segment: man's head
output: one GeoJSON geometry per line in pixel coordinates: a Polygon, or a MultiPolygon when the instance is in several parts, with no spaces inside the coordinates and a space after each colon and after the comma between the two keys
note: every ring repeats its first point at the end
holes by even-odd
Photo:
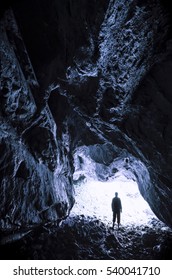
{"type": "Polygon", "coordinates": [[[118,192],[115,192],[115,197],[118,197],[118,192]]]}

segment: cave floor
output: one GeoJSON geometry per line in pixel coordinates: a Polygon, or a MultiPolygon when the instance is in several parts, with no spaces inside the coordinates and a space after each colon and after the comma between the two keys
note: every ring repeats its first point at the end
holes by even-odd
{"type": "MultiPolygon", "coordinates": [[[[17,241],[8,243],[0,246],[0,259],[22,260],[56,260],[54,259],[63,260],[107,260],[111,259],[124,260],[150,260],[157,259],[161,260],[168,259],[172,260],[172,230],[156,219],[153,219],[151,223],[147,225],[133,225],[121,226],[119,230],[116,228],[112,229],[110,224],[106,225],[101,221],[93,217],[86,217],[83,215],[69,217],[58,226],[43,226],[31,231],[24,237],[17,241]]],[[[4,237],[0,240],[5,240],[4,237]]]]}

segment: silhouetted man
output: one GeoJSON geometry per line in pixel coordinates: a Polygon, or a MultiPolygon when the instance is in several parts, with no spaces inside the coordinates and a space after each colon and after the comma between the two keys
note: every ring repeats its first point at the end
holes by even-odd
{"type": "Polygon", "coordinates": [[[119,193],[115,192],[115,196],[112,200],[112,205],[111,203],[113,214],[113,227],[114,229],[114,225],[117,217],[117,221],[118,227],[119,229],[120,219],[120,214],[122,211],[122,206],[120,198],[119,199],[118,194],[119,193]]]}

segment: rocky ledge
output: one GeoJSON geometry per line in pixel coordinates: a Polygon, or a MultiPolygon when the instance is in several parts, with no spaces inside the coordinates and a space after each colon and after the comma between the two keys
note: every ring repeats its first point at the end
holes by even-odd
{"type": "MultiPolygon", "coordinates": [[[[32,230],[28,231],[26,236],[17,241],[9,242],[9,237],[4,236],[1,240],[0,253],[0,259],[23,259],[42,260],[46,259],[69,260],[95,260],[99,259],[106,260],[139,260],[143,259],[148,260],[153,260],[158,259],[163,260],[172,259],[172,231],[161,222],[155,219],[147,225],[138,226],[136,225],[121,226],[119,230],[117,228],[112,229],[110,224],[106,225],[101,221],[97,219],[81,215],[81,216],[70,217],[61,223],[60,227],[52,226],[45,226],[32,230]]],[[[22,234],[16,232],[14,237],[20,234],[22,237],[22,234]]]]}

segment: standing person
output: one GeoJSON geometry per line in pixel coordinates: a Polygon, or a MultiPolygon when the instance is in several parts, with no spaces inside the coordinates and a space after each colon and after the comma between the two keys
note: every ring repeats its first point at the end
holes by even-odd
{"type": "Polygon", "coordinates": [[[115,192],[115,196],[112,200],[111,207],[112,207],[113,215],[113,227],[114,229],[114,225],[117,217],[117,221],[118,227],[119,229],[120,219],[120,214],[122,211],[122,206],[120,198],[119,199],[118,194],[119,193],[115,192]]]}

